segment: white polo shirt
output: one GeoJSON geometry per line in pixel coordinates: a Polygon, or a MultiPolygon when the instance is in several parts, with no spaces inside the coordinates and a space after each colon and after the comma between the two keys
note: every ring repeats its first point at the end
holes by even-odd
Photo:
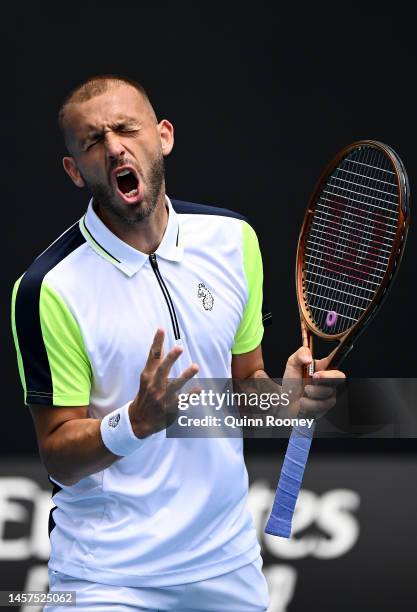
{"type": "MultiPolygon", "coordinates": [[[[13,294],[13,331],[26,403],[60,406],[89,406],[88,416],[99,419],[135,397],[156,328],[166,329],[165,352],[180,342],[184,350],[170,374],[177,377],[192,361],[200,365],[199,378],[230,378],[232,353],[250,352],[260,344],[263,335],[262,312],[262,262],[255,233],[243,217],[224,209],[166,199],[169,215],[166,231],[153,257],[139,252],[119,239],[99,220],[90,201],[86,215],[43,252],[17,282],[13,294]]],[[[248,482],[240,438],[167,438],[164,430],[145,439],[138,450],[70,487],[55,482],[53,499],[56,507],[51,515],[51,568],[76,577],[109,584],[133,586],[168,586],[206,579],[235,569],[253,561],[259,554],[259,546],[246,503],[248,482]]]]}

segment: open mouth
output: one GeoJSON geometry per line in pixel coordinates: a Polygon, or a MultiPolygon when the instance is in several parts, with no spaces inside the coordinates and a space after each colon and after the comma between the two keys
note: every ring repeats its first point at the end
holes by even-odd
{"type": "Polygon", "coordinates": [[[133,169],[125,167],[126,168],[118,169],[112,174],[114,175],[118,191],[127,199],[134,198],[139,195],[139,180],[136,174],[133,169]]]}

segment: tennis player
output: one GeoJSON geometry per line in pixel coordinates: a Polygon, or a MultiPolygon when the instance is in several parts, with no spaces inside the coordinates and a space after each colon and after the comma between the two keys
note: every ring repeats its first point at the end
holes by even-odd
{"type": "MultiPolygon", "coordinates": [[[[45,250],[17,282],[13,294],[13,329],[22,384],[35,424],[41,456],[54,487],[53,498],[56,507],[50,515],[51,556],[49,564],[50,590],[76,590],[78,610],[150,610],[254,612],[267,610],[268,596],[255,529],[246,506],[248,482],[240,438],[166,438],[167,411],[181,385],[198,375],[205,378],[231,378],[266,377],[262,356],[262,261],[255,232],[242,216],[228,210],[172,200],[165,194],[164,159],[172,150],[175,132],[169,120],[158,121],[142,85],[120,76],[106,75],[89,78],[70,93],[60,109],[59,120],[69,154],[63,158],[64,169],[77,187],[86,187],[91,195],[86,214],[45,250]]],[[[312,417],[325,412],[334,402],[335,392],[331,384],[314,385],[301,406],[312,417]]],[[[288,359],[285,377],[302,378],[302,367],[312,360],[308,348],[301,348],[288,359]]],[[[339,371],[317,372],[323,383],[345,376],[339,371]]],[[[325,359],[317,365],[323,371],[325,359]]]]}

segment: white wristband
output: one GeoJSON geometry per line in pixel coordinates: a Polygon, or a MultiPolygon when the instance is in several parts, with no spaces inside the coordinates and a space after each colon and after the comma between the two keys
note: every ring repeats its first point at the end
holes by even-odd
{"type": "Polygon", "coordinates": [[[125,456],[130,454],[142,446],[145,440],[139,438],[134,434],[129,417],[129,408],[131,400],[123,406],[106,415],[102,420],[100,425],[101,435],[104,445],[114,454],[120,456],[125,456]]]}

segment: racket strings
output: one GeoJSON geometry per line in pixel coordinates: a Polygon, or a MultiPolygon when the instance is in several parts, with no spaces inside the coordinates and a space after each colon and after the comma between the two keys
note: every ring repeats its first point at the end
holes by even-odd
{"type": "MultiPolygon", "coordinates": [[[[346,248],[341,249],[342,257],[336,253],[336,249],[330,250],[327,244],[327,255],[332,255],[332,261],[327,260],[327,268],[334,272],[343,272],[348,274],[352,277],[354,277],[359,280],[362,278],[363,274],[359,277],[352,273],[356,271],[354,266],[348,264],[355,259],[351,256],[355,254],[355,247],[357,247],[357,240],[352,243],[352,240],[349,240],[349,233],[351,234],[350,238],[353,236],[355,239],[359,231],[358,230],[362,229],[362,234],[366,234],[363,230],[357,222],[357,220],[351,214],[347,214],[344,218],[351,222],[347,223],[349,231],[344,231],[339,242],[346,248]],[[329,262],[331,265],[333,262],[333,266],[329,266],[329,262]],[[343,263],[339,260],[342,259],[343,263]]],[[[353,305],[356,306],[356,311],[364,310],[365,308],[359,304],[354,302],[351,298],[346,301],[338,300],[335,296],[331,296],[328,290],[324,292],[324,294],[322,290],[318,293],[312,292],[310,293],[314,293],[313,298],[317,298],[326,297],[327,301],[333,297],[335,304],[338,304],[339,308],[338,313],[343,317],[341,318],[346,320],[339,323],[339,328],[343,322],[345,326],[347,321],[355,321],[361,313],[357,312],[353,314],[356,316],[347,316],[345,312],[346,308],[345,307],[353,305]],[[340,306],[342,306],[342,312],[340,312],[340,306]]],[[[333,210],[332,211],[334,217],[330,219],[334,222],[336,221],[336,229],[341,229],[337,227],[341,223],[337,223],[339,214],[340,213],[341,203],[340,199],[335,199],[343,190],[337,189],[338,183],[335,183],[331,180],[335,178],[335,172],[334,176],[328,181],[329,185],[336,184],[336,188],[330,189],[324,189],[324,191],[328,191],[332,197],[333,210]],[[335,216],[335,209],[337,214],[335,216]]],[[[355,189],[355,194],[362,194],[369,195],[369,191],[363,190],[363,180],[364,176],[369,177],[371,172],[365,170],[366,174],[361,176],[360,189],[355,189]]],[[[373,159],[372,162],[374,163],[366,163],[370,160],[368,159],[362,161],[362,165],[368,168],[372,168],[371,173],[376,167],[373,159]]],[[[328,311],[327,307],[328,305],[326,303],[326,308],[321,308],[318,315],[319,322],[322,322],[324,315],[328,311]]],[[[370,272],[370,266],[367,271],[363,266],[363,261],[360,272],[370,272]]],[[[361,202],[365,199],[356,197],[355,200],[361,202]]],[[[319,239],[319,242],[315,241],[316,243],[315,247],[320,245],[321,241],[319,239]]],[[[379,278],[377,274],[376,275],[371,273],[375,277],[378,282],[379,278]]],[[[325,216],[325,222],[330,223],[329,219],[325,216]]],[[[365,240],[369,240],[368,236],[363,236],[365,240]]],[[[361,256],[358,250],[359,260],[361,256]]],[[[348,201],[347,206],[349,207],[350,203],[348,201]]],[[[336,174],[336,178],[340,178],[336,174]]],[[[363,248],[362,250],[362,256],[363,258],[363,248]]],[[[340,287],[336,287],[336,289],[340,289],[340,287]]],[[[368,199],[367,201],[372,204],[368,199]]],[[[349,297],[352,298],[353,294],[349,297]]],[[[368,234],[369,236],[369,232],[365,232],[368,234]]],[[[315,270],[315,271],[317,275],[317,270],[315,270]]],[[[313,301],[317,302],[317,299],[313,301]]],[[[350,213],[349,209],[347,212],[350,213]]],[[[349,293],[352,294],[351,290],[349,293]]],[[[316,306],[321,307],[316,304],[316,306]]],[[[345,201],[342,202],[345,204],[345,201]]],[[[372,282],[370,278],[369,280],[372,282]]]]}
{"type": "MultiPolygon", "coordinates": [[[[331,312],[338,313],[339,319],[338,328],[344,328],[354,323],[360,315],[364,312],[365,308],[363,304],[364,300],[355,301],[352,294],[346,298],[346,292],[343,296],[343,300],[331,295],[329,291],[321,291],[318,293],[311,291],[314,304],[320,309],[316,315],[319,325],[323,323],[324,316],[329,312],[329,304],[324,304],[325,308],[318,306],[317,301],[323,297],[327,298],[326,302],[331,300],[335,303],[331,312]],[[351,305],[355,306],[355,310],[347,316],[346,311],[351,305]]],[[[378,274],[371,273],[369,265],[365,270],[362,260],[361,272],[360,277],[356,274],[355,266],[352,266],[352,261],[354,264],[354,257],[351,256],[355,254],[354,248],[358,246],[357,244],[347,239],[348,233],[344,232],[341,236],[343,238],[339,242],[347,248],[341,249],[343,257],[339,256],[334,249],[330,253],[332,256],[331,260],[325,260],[327,270],[334,272],[342,272],[357,280],[361,280],[365,271],[372,275],[368,277],[369,283],[374,283],[377,288],[379,280],[378,274]]],[[[347,223],[350,226],[349,231],[354,236],[358,232],[351,228],[358,228],[358,223],[347,223]]],[[[332,285],[333,289],[341,289],[338,282],[336,286],[332,285]]],[[[340,200],[337,200],[333,203],[336,205],[340,203],[340,200]]],[[[352,219],[352,215],[347,215],[346,219],[352,219]]],[[[339,190],[332,192],[336,194],[341,192],[339,190]]],[[[358,259],[362,256],[358,250],[358,259]]],[[[359,193],[364,191],[361,189],[359,193]]],[[[358,221],[355,218],[354,221],[358,221]]],[[[317,269],[315,271],[317,274],[317,269]]],[[[359,293],[361,297],[363,296],[359,293]]],[[[334,320],[333,323],[334,328],[334,320]]]]}
{"type": "Polygon", "coordinates": [[[388,157],[376,147],[362,146],[346,156],[328,178],[320,194],[313,217],[305,238],[304,275],[304,298],[314,323],[320,330],[330,334],[342,333],[351,327],[363,314],[369,306],[385,275],[396,234],[399,209],[399,192],[396,174],[388,157]]]}

